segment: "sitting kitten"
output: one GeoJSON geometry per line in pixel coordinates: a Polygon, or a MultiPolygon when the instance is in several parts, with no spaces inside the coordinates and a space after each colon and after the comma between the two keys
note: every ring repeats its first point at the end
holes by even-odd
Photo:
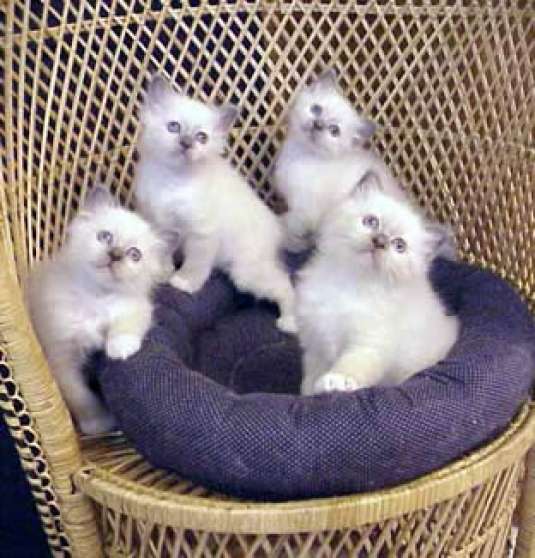
{"type": "Polygon", "coordinates": [[[62,393],[81,431],[87,434],[101,433],[114,428],[114,420],[101,401],[90,389],[82,371],[86,356],[92,351],[104,349],[110,358],[125,359],[139,350],[144,336],[151,326],[152,314],[151,291],[162,271],[161,262],[164,244],[151,229],[148,223],[132,212],[119,207],[106,189],[96,186],[88,194],[85,205],[70,225],[67,242],[54,258],[38,265],[30,277],[27,294],[30,313],[37,334],[62,393]]]}
{"type": "Polygon", "coordinates": [[[326,217],[319,235],[317,253],[299,275],[296,310],[301,344],[304,351],[304,379],[301,393],[308,394],[338,390],[349,391],[379,384],[397,384],[444,358],[456,340],[459,327],[456,316],[448,316],[428,277],[428,269],[437,244],[441,241],[436,227],[429,227],[417,211],[406,202],[390,197],[379,189],[377,176],[368,172],[359,184],[358,202],[351,196],[326,217]]]}
{"type": "Polygon", "coordinates": [[[278,303],[280,312],[277,327],[288,332],[295,332],[294,291],[288,276],[279,260],[279,248],[282,242],[283,232],[277,218],[258,197],[236,170],[221,155],[225,148],[228,133],[237,114],[237,109],[232,106],[215,107],[207,105],[174,91],[163,78],[156,76],[151,81],[141,117],[142,129],[139,145],[140,159],[136,175],[136,196],[139,209],[159,230],[168,241],[170,252],[182,247],[184,260],[182,266],[171,278],[170,283],[180,290],[193,293],[202,287],[215,266],[227,271],[238,288],[278,303]]]}
{"type": "Polygon", "coordinates": [[[300,92],[289,115],[288,134],[276,163],[274,173],[275,186],[287,201],[288,211],[283,217],[287,231],[287,246],[290,250],[299,251],[310,245],[320,226],[323,216],[348,195],[354,185],[367,171],[372,170],[380,176],[384,189],[396,197],[404,197],[403,191],[382,160],[364,145],[375,132],[375,125],[360,115],[342,95],[336,85],[336,73],[330,69],[300,92]]]}

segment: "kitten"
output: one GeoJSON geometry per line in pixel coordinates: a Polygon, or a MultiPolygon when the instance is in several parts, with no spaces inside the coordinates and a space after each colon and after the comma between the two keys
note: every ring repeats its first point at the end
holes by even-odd
{"type": "Polygon", "coordinates": [[[304,379],[301,393],[308,394],[338,390],[349,391],[379,384],[397,384],[444,358],[456,340],[459,327],[457,318],[447,314],[428,277],[428,268],[441,238],[436,227],[429,227],[417,210],[404,201],[395,198],[380,190],[380,180],[372,173],[367,173],[358,185],[357,200],[351,196],[326,217],[319,235],[317,252],[301,273],[298,281],[296,310],[300,340],[304,353],[304,379]]]}
{"type": "Polygon", "coordinates": [[[141,115],[142,129],[139,144],[140,161],[137,168],[135,186],[138,208],[159,230],[166,238],[170,253],[181,247],[184,258],[182,266],[171,278],[171,284],[182,291],[193,293],[202,287],[215,266],[227,271],[238,288],[279,304],[280,314],[277,324],[280,329],[289,332],[295,332],[294,291],[288,276],[279,260],[279,249],[284,234],[277,218],[259,198],[236,170],[222,156],[230,129],[237,115],[237,109],[232,106],[210,106],[174,91],[162,77],[156,76],[151,81],[141,115]]]}
{"type": "Polygon", "coordinates": [[[97,396],[90,389],[82,371],[83,363],[90,352],[104,348],[110,358],[125,359],[139,350],[144,336],[151,326],[152,314],[151,291],[156,282],[161,278],[164,243],[152,230],[149,224],[136,214],[118,206],[107,190],[97,186],[90,191],[83,208],[70,225],[66,243],[53,259],[38,264],[30,277],[27,291],[29,308],[34,327],[65,400],[81,431],[87,434],[101,433],[114,428],[114,419],[97,396]]]}
{"type": "Polygon", "coordinates": [[[275,186],[287,201],[288,211],[283,217],[287,233],[286,243],[289,250],[298,251],[309,246],[320,226],[323,216],[348,195],[357,180],[371,169],[381,177],[383,188],[396,197],[404,197],[403,191],[382,160],[364,145],[375,132],[375,125],[358,113],[339,91],[336,84],[336,74],[332,69],[324,73],[314,82],[299,93],[289,114],[287,137],[276,162],[274,173],[275,186]]]}

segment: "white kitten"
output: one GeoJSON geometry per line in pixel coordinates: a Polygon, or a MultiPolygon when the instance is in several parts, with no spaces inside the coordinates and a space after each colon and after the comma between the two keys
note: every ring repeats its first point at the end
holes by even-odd
{"type": "Polygon", "coordinates": [[[289,116],[287,136],[275,166],[274,179],[277,190],[285,197],[289,210],[283,217],[287,230],[287,247],[296,251],[305,248],[319,229],[323,216],[348,195],[360,178],[370,169],[379,175],[384,189],[396,197],[404,197],[403,191],[382,160],[364,145],[374,133],[375,125],[360,115],[337,89],[335,72],[331,70],[321,75],[318,80],[306,87],[298,94],[289,116]]]}
{"type": "Polygon", "coordinates": [[[151,81],[142,113],[142,130],[139,145],[140,159],[136,174],[136,196],[139,209],[157,227],[167,240],[171,251],[181,246],[185,262],[169,281],[177,288],[192,293],[201,288],[215,266],[228,272],[238,288],[277,303],[280,310],[279,327],[287,332],[295,331],[294,302],[293,287],[279,260],[279,248],[282,242],[283,233],[277,217],[269,210],[235,169],[221,155],[225,147],[228,134],[238,110],[232,106],[210,106],[173,91],[163,78],[156,76],[151,81]]]}
{"type": "Polygon", "coordinates": [[[380,191],[377,176],[368,172],[359,185],[360,191],[355,198],[351,196],[326,217],[318,238],[318,251],[300,274],[297,290],[297,316],[300,340],[304,353],[304,379],[301,391],[306,394],[337,390],[349,391],[379,384],[397,384],[444,358],[456,340],[459,326],[456,317],[447,315],[428,278],[428,268],[437,245],[442,239],[436,236],[437,227],[429,227],[415,208],[380,191]]]}
{"type": "Polygon", "coordinates": [[[89,434],[101,433],[113,428],[114,420],[100,400],[90,389],[81,368],[88,354],[95,350],[104,349],[109,357],[125,359],[139,350],[144,337],[151,324],[152,314],[151,291],[156,282],[161,278],[164,244],[151,229],[150,225],[135,213],[119,207],[105,188],[95,187],[88,195],[85,206],[70,226],[66,244],[53,259],[40,263],[30,277],[27,295],[32,321],[55,377],[70,409],[82,432],[89,434]]]}

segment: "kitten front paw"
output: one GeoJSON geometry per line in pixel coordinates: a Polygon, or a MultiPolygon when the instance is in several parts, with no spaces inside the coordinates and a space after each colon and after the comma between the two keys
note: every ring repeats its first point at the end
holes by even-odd
{"type": "Polygon", "coordinates": [[[325,393],[329,393],[337,391],[344,392],[348,392],[355,391],[359,386],[355,379],[347,375],[335,372],[330,372],[323,375],[314,383],[313,394],[325,393]]]}
{"type": "Polygon", "coordinates": [[[142,340],[140,337],[133,335],[116,335],[108,338],[106,346],[106,352],[108,356],[113,359],[120,359],[124,360],[138,352],[142,344],[142,340]]]}
{"type": "Polygon", "coordinates": [[[187,293],[192,294],[199,290],[202,285],[197,285],[190,279],[185,277],[179,273],[174,273],[169,280],[169,282],[172,286],[181,291],[187,293]]]}
{"type": "Polygon", "coordinates": [[[305,376],[301,384],[300,390],[300,394],[304,396],[314,395],[315,394],[314,389],[315,382],[312,380],[314,379],[308,376],[305,376]]]}
{"type": "Polygon", "coordinates": [[[276,325],[278,329],[286,333],[292,334],[296,334],[298,330],[296,321],[295,316],[290,314],[288,315],[284,315],[279,317],[276,322],[276,325]]]}
{"type": "Polygon", "coordinates": [[[89,418],[79,420],[78,425],[82,433],[89,435],[93,435],[102,434],[114,430],[117,426],[115,418],[107,411],[103,411],[98,414],[89,418]]]}

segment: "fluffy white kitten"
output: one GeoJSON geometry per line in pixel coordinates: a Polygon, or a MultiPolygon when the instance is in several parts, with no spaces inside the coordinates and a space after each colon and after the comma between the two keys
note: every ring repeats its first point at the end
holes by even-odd
{"type": "Polygon", "coordinates": [[[166,238],[171,252],[181,246],[184,257],[183,265],[170,279],[171,284],[181,290],[192,293],[201,288],[215,266],[227,271],[238,288],[275,302],[279,305],[280,315],[277,324],[280,329],[290,332],[295,331],[294,292],[290,281],[279,260],[279,249],[284,234],[277,218],[258,197],[238,172],[222,156],[229,131],[237,114],[237,109],[232,106],[210,106],[174,91],[163,78],[156,76],[151,81],[141,115],[142,129],[139,145],[140,160],[136,174],[136,195],[138,208],[159,230],[166,238]]]}
{"type": "Polygon", "coordinates": [[[380,176],[384,189],[397,197],[404,197],[403,191],[382,160],[364,145],[375,132],[375,125],[357,112],[337,88],[335,71],[329,69],[314,82],[299,93],[289,114],[287,136],[277,160],[274,171],[275,186],[287,201],[288,211],[283,217],[287,231],[287,248],[298,251],[308,246],[319,228],[324,215],[345,198],[365,172],[371,170],[380,176]]]}
{"type": "Polygon", "coordinates": [[[350,197],[326,217],[319,235],[317,252],[299,276],[296,309],[300,340],[304,353],[304,378],[301,393],[308,394],[338,390],[349,391],[379,384],[397,384],[444,358],[456,340],[459,327],[456,317],[447,315],[428,278],[428,268],[437,244],[441,242],[436,227],[429,227],[417,210],[404,201],[393,198],[379,189],[377,176],[367,172],[358,187],[360,191],[356,197],[350,197]]]}
{"type": "Polygon", "coordinates": [[[34,327],[62,393],[81,431],[89,435],[104,432],[114,428],[114,419],[97,396],[91,391],[82,370],[87,355],[94,350],[104,349],[110,358],[125,359],[139,350],[144,337],[151,324],[152,314],[151,289],[161,277],[162,268],[161,264],[164,244],[151,229],[150,225],[135,213],[119,207],[105,188],[96,187],[91,190],[81,211],[71,223],[66,243],[53,259],[38,264],[29,279],[27,295],[30,312],[34,327]]]}

